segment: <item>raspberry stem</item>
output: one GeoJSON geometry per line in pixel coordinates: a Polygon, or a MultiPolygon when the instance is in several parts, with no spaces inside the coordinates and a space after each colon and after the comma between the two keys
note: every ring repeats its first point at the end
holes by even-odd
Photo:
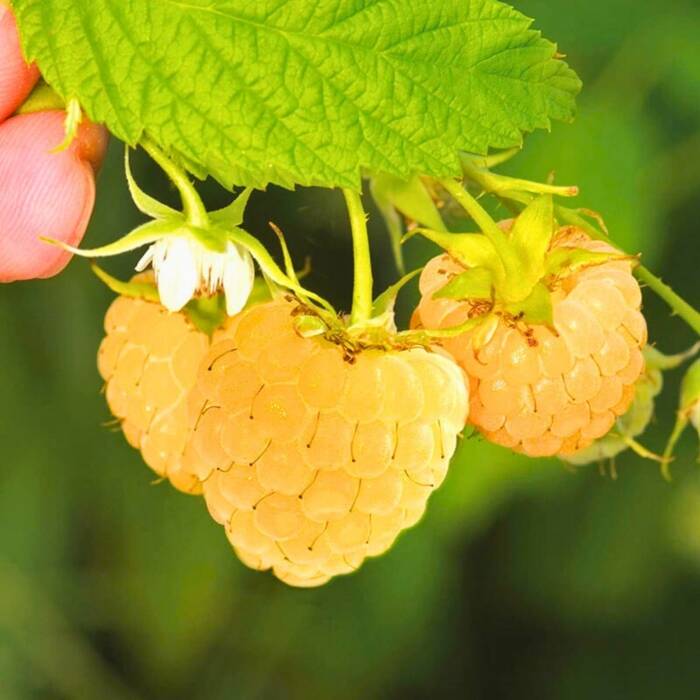
{"type": "Polygon", "coordinates": [[[350,219],[353,243],[354,277],[352,309],[351,314],[351,325],[363,324],[371,318],[373,302],[373,283],[370,250],[367,226],[367,215],[363,207],[360,195],[352,190],[344,189],[343,191],[350,219]]]}
{"type": "Polygon", "coordinates": [[[491,241],[499,252],[508,248],[508,240],[506,236],[482,206],[477,201],[463,186],[460,182],[452,179],[444,179],[439,182],[474,221],[491,241]]]}
{"type": "Polygon", "coordinates": [[[143,148],[160,166],[164,170],[178,190],[181,197],[186,221],[192,226],[205,229],[209,224],[209,218],[205,207],[200,197],[185,171],[177,165],[157,146],[149,138],[145,138],[139,143],[143,148]]]}

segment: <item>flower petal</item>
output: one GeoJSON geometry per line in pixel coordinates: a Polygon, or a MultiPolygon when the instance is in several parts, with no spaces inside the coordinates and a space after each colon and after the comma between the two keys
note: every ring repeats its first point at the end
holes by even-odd
{"type": "Polygon", "coordinates": [[[199,280],[197,265],[188,240],[178,237],[167,242],[167,251],[163,260],[157,266],[155,271],[161,303],[170,311],[178,311],[184,307],[193,296],[197,288],[199,280]]]}
{"type": "Polygon", "coordinates": [[[232,243],[228,243],[223,281],[226,303],[226,308],[228,316],[233,316],[242,310],[247,302],[253,287],[255,274],[253,260],[249,253],[232,243]]]}
{"type": "Polygon", "coordinates": [[[150,246],[139,260],[135,267],[136,272],[141,272],[145,270],[152,262],[154,258],[154,249],[157,244],[154,244],[150,246]]]}

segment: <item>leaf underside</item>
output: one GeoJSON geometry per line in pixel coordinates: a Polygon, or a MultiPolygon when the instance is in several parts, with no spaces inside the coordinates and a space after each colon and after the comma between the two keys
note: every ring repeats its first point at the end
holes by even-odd
{"type": "Polygon", "coordinates": [[[531,21],[511,7],[495,0],[169,0],[14,0],[27,57],[36,60],[47,81],[66,99],[77,98],[90,118],[106,124],[116,136],[134,146],[144,132],[165,149],[177,152],[197,170],[209,173],[227,186],[279,184],[359,187],[362,169],[407,178],[415,173],[439,177],[459,174],[458,151],[485,153],[490,148],[505,148],[521,143],[523,132],[549,127],[551,119],[571,119],[580,82],[574,72],[556,56],[556,47],[530,28],[531,21]]]}

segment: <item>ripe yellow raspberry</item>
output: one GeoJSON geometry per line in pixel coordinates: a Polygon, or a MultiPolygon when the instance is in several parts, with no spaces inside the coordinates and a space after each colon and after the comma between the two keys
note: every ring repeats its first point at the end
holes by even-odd
{"type": "MultiPolygon", "coordinates": [[[[632,275],[630,262],[617,260],[589,267],[551,283],[554,330],[542,325],[528,326],[512,318],[495,318],[476,329],[442,343],[468,375],[470,383],[470,420],[489,440],[530,456],[569,455],[586,447],[609,431],[618,417],[625,413],[635,395],[635,384],[645,368],[642,351],[647,339],[646,322],[640,311],[642,291],[632,275]]],[[[422,296],[415,321],[427,328],[444,328],[458,325],[480,311],[477,307],[485,301],[461,301],[432,297],[450,278],[465,270],[447,254],[429,261],[422,274],[420,285],[422,296]]],[[[575,247],[604,252],[613,250],[603,242],[590,240],[580,229],[561,229],[552,247],[575,247]]]]}
{"type": "Polygon", "coordinates": [[[195,476],[183,466],[183,456],[189,431],[188,410],[188,396],[195,382],[199,365],[209,348],[209,337],[193,325],[184,313],[170,313],[159,304],[121,295],[112,303],[105,317],[106,334],[98,351],[98,369],[106,384],[106,397],[111,411],[120,421],[124,434],[131,445],[140,450],[146,463],[159,475],[169,479],[176,488],[189,493],[201,493],[201,486],[195,476]]]}
{"type": "Polygon", "coordinates": [[[420,520],[430,493],[442,483],[469,406],[463,374],[450,358],[419,348],[400,350],[365,349],[349,354],[346,348],[321,336],[304,339],[295,330],[295,303],[275,300],[242,313],[209,352],[202,366],[191,401],[194,428],[187,456],[202,481],[206,502],[213,517],[222,524],[237,554],[246,565],[259,570],[272,569],[276,576],[291,586],[318,586],[331,577],[356,570],[367,556],[377,556],[389,548],[400,532],[420,520]]]}

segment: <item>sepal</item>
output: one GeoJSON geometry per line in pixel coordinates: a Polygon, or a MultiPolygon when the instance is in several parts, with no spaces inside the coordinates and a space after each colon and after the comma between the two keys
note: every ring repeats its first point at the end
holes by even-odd
{"type": "Polygon", "coordinates": [[[410,232],[404,237],[404,241],[418,233],[441,247],[453,258],[466,267],[483,267],[489,269],[496,279],[501,279],[505,273],[494,244],[483,234],[473,233],[449,233],[423,228],[417,228],[410,232]]]}
{"type": "Polygon", "coordinates": [[[110,290],[119,295],[134,298],[142,299],[151,302],[160,303],[160,300],[157,288],[154,282],[138,281],[133,281],[125,282],[118,279],[109,274],[97,265],[93,263],[91,266],[93,272],[110,290]]]}
{"type": "Polygon", "coordinates": [[[438,209],[420,177],[415,175],[407,181],[391,175],[380,174],[373,177],[370,184],[370,189],[377,205],[382,211],[391,206],[408,218],[427,227],[440,231],[446,230],[438,209]]]}
{"type": "Polygon", "coordinates": [[[663,475],[669,479],[669,466],[676,444],[689,424],[693,426],[700,437],[700,359],[697,359],[688,369],[681,383],[680,401],[675,424],[664,453],[663,475]]]}
{"type": "Polygon", "coordinates": [[[554,209],[551,195],[542,195],[529,204],[515,220],[511,232],[509,241],[514,254],[516,269],[507,269],[508,278],[509,296],[515,297],[516,301],[527,296],[533,288],[544,276],[546,254],[550,246],[554,230],[554,209]]]}
{"type": "Polygon", "coordinates": [[[253,190],[251,187],[247,187],[227,206],[221,209],[208,213],[211,221],[222,227],[239,227],[243,222],[245,210],[253,190]]]}
{"type": "Polygon", "coordinates": [[[72,246],[61,241],[50,237],[40,237],[49,244],[56,245],[73,254],[88,258],[106,257],[125,253],[155,242],[167,236],[183,235],[184,230],[181,222],[166,220],[154,220],[138,227],[120,239],[112,243],[92,249],[83,249],[72,246]]]}
{"type": "Polygon", "coordinates": [[[395,283],[389,287],[373,301],[372,318],[383,317],[390,313],[393,317],[393,312],[398,295],[405,285],[411,281],[421,273],[422,269],[418,269],[408,273],[395,283]]]}
{"type": "Polygon", "coordinates": [[[130,164],[129,148],[126,146],[125,151],[124,164],[128,188],[135,205],[142,213],[154,219],[174,219],[182,215],[174,209],[160,202],[143,191],[137,183],[133,175],[130,164]]]}
{"type": "Polygon", "coordinates": [[[515,320],[534,325],[545,325],[553,330],[553,308],[551,294],[545,284],[537,283],[534,287],[527,298],[520,302],[508,304],[505,308],[506,312],[515,320]]]}
{"type": "Polygon", "coordinates": [[[545,276],[564,277],[579,271],[584,268],[598,265],[613,261],[627,260],[635,261],[637,257],[615,252],[607,252],[593,251],[583,248],[560,247],[550,251],[546,258],[545,267],[545,276]]]}
{"type": "Polygon", "coordinates": [[[451,279],[448,283],[432,295],[434,299],[439,299],[443,298],[460,300],[471,299],[492,299],[494,292],[494,283],[492,274],[486,267],[472,267],[451,279]]]}

